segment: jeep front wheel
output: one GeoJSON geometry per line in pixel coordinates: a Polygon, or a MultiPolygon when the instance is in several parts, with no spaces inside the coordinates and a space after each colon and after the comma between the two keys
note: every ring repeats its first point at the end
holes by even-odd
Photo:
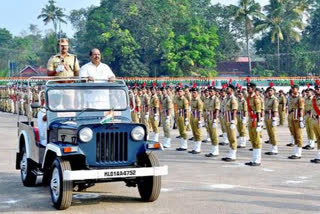
{"type": "Polygon", "coordinates": [[[67,170],[71,170],[70,162],[66,160],[63,160],[59,158],[57,158],[53,163],[52,167],[50,185],[50,189],[51,197],[53,204],[54,207],[59,210],[63,210],[68,208],[71,204],[72,200],[72,196],[73,186],[72,181],[67,181],[63,179],[63,172],[67,170]]]}
{"type": "Polygon", "coordinates": [[[27,156],[25,146],[23,146],[21,151],[22,153],[22,157],[20,161],[20,166],[21,178],[24,186],[29,186],[27,187],[35,186],[37,177],[37,176],[31,171],[35,169],[35,167],[31,160],[27,158],[27,156]]]}
{"type": "MultiPolygon", "coordinates": [[[[151,202],[155,201],[159,197],[161,188],[161,176],[150,176],[146,177],[138,178],[140,179],[138,183],[138,190],[142,200],[146,202],[151,202]]],[[[139,166],[144,167],[155,167],[160,166],[159,162],[156,156],[152,153],[148,154],[144,154],[142,155],[138,158],[138,162],[139,166]]]]}

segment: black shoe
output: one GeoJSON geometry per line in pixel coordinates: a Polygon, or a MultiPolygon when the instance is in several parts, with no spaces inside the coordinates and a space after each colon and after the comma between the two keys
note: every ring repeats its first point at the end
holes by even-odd
{"type": "Polygon", "coordinates": [[[220,136],[219,134],[219,137],[223,137],[222,133],[220,136]]]}
{"type": "Polygon", "coordinates": [[[218,157],[218,155],[214,155],[211,153],[207,153],[209,154],[205,154],[205,157],[218,157]]]}
{"type": "Polygon", "coordinates": [[[202,152],[198,152],[194,150],[192,153],[193,154],[200,154],[202,152]]]}
{"type": "Polygon", "coordinates": [[[242,146],[238,145],[237,148],[246,148],[246,146],[242,146]]]}
{"type": "Polygon", "coordinates": [[[294,147],[294,144],[292,143],[288,143],[290,144],[286,144],[286,146],[290,147],[294,147]]]}
{"type": "Polygon", "coordinates": [[[192,153],[196,151],[194,150],[190,150],[192,151],[188,151],[188,153],[192,153]]]}
{"type": "Polygon", "coordinates": [[[163,148],[169,148],[171,147],[163,146],[163,148]]]}
{"type": "Polygon", "coordinates": [[[260,163],[252,162],[249,162],[245,163],[245,165],[252,166],[259,166],[262,164],[260,163]]]}
{"type": "Polygon", "coordinates": [[[175,137],[178,138],[178,139],[182,137],[180,136],[175,137]]]}
{"type": "Polygon", "coordinates": [[[186,151],[188,149],[180,148],[175,149],[178,151],[186,151]]]}
{"type": "Polygon", "coordinates": [[[289,159],[301,159],[301,157],[300,156],[292,155],[287,158],[289,159]]]}
{"type": "Polygon", "coordinates": [[[266,155],[277,155],[279,153],[269,152],[265,152],[266,155]]]}
{"type": "Polygon", "coordinates": [[[320,164],[318,163],[320,163],[320,159],[313,159],[309,161],[312,163],[320,164]]]}
{"type": "Polygon", "coordinates": [[[309,150],[313,150],[315,148],[310,146],[311,145],[307,145],[303,147],[302,148],[302,149],[309,150]]]}
{"type": "Polygon", "coordinates": [[[228,145],[228,143],[222,142],[220,142],[219,145],[223,146],[228,145]]]}
{"type": "Polygon", "coordinates": [[[222,158],[221,160],[227,162],[234,162],[236,160],[234,159],[230,159],[232,158],[224,157],[226,158],[222,158]]]}
{"type": "Polygon", "coordinates": [[[270,144],[270,141],[268,140],[263,143],[270,144]]]}
{"type": "Polygon", "coordinates": [[[249,151],[253,151],[253,148],[250,148],[249,151]]]}
{"type": "Polygon", "coordinates": [[[191,140],[190,141],[194,140],[194,137],[192,137],[187,140],[191,140]]]}

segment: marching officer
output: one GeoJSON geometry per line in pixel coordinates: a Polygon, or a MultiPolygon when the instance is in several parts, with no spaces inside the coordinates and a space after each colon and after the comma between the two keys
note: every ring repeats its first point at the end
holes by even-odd
{"type": "Polygon", "coordinates": [[[226,124],[224,118],[224,112],[226,101],[226,90],[225,86],[223,86],[220,95],[220,104],[221,102],[220,111],[221,111],[219,115],[220,117],[220,124],[222,132],[222,135],[223,139],[221,143],[218,144],[223,145],[228,145],[229,143],[229,141],[227,135],[226,124]]]}
{"type": "Polygon", "coordinates": [[[147,93],[146,85],[144,83],[141,87],[142,94],[141,97],[141,123],[145,125],[146,126],[147,134],[148,136],[149,134],[149,129],[150,131],[149,122],[149,111],[150,99],[147,93]]]}
{"type": "Polygon", "coordinates": [[[265,105],[265,121],[267,132],[269,137],[269,141],[272,145],[270,151],[265,153],[267,155],[277,155],[278,153],[278,141],[276,132],[276,128],[278,124],[278,100],[275,96],[275,90],[272,86],[267,89],[267,97],[265,105]]]}
{"type": "MultiPolygon", "coordinates": [[[[187,85],[185,85],[184,90],[184,95],[186,98],[188,102],[189,109],[187,110],[189,111],[188,118],[189,116],[188,120],[190,121],[190,113],[191,107],[190,103],[191,103],[192,96],[189,90],[189,86],[187,85]]],[[[187,126],[187,131],[190,131],[191,129],[191,125],[189,122],[187,126]]]]}
{"type": "Polygon", "coordinates": [[[239,90],[237,93],[238,101],[238,106],[239,106],[237,114],[237,129],[239,134],[240,140],[239,138],[240,144],[239,142],[238,148],[245,148],[247,140],[246,127],[248,115],[248,110],[246,100],[244,97],[243,92],[239,90]]]}
{"type": "Polygon", "coordinates": [[[158,129],[159,123],[159,113],[160,103],[159,99],[157,95],[157,88],[155,84],[150,88],[151,93],[150,104],[149,112],[150,111],[149,116],[150,114],[150,123],[152,130],[153,137],[152,140],[158,142],[159,140],[159,127],[158,129]]]}
{"type": "Polygon", "coordinates": [[[294,151],[292,155],[287,158],[291,159],[300,159],[301,157],[303,141],[302,138],[302,130],[304,127],[304,118],[303,120],[304,114],[304,109],[305,101],[303,97],[299,95],[299,86],[297,85],[293,85],[292,88],[292,96],[289,103],[290,109],[288,117],[292,118],[290,119],[291,123],[289,127],[290,128],[294,138],[295,144],[294,151]]]}
{"type": "Polygon", "coordinates": [[[283,91],[284,90],[279,90],[279,99],[278,97],[279,103],[279,107],[278,111],[279,115],[279,125],[281,126],[285,125],[284,124],[286,113],[287,100],[285,95],[283,91]]]}
{"type": "Polygon", "coordinates": [[[190,122],[193,135],[194,145],[193,150],[188,153],[197,154],[201,153],[202,134],[201,130],[202,126],[201,118],[203,110],[203,103],[200,98],[198,88],[194,85],[190,90],[192,94],[191,105],[191,111],[190,122]]]}
{"type": "Polygon", "coordinates": [[[164,145],[163,143],[164,148],[170,148],[171,146],[170,123],[171,125],[172,110],[173,104],[171,98],[168,93],[167,89],[164,84],[161,89],[162,93],[162,97],[160,101],[161,105],[161,114],[162,120],[161,118],[163,128],[164,136],[164,145]]]}
{"type": "Polygon", "coordinates": [[[307,145],[303,147],[303,149],[310,150],[314,149],[315,145],[315,134],[313,129],[312,128],[312,120],[313,120],[312,116],[312,112],[313,106],[312,107],[313,95],[313,90],[309,88],[305,90],[306,95],[305,102],[305,113],[304,111],[305,117],[306,129],[307,133],[308,141],[307,145]]]}
{"type": "Polygon", "coordinates": [[[214,87],[210,86],[209,88],[208,86],[209,96],[209,102],[207,107],[206,105],[207,117],[207,123],[206,125],[208,129],[209,135],[211,140],[212,148],[210,152],[204,156],[209,157],[215,157],[219,156],[219,143],[217,127],[218,127],[218,122],[220,107],[220,100],[216,95],[216,90],[218,90],[214,87]]]}
{"type": "Polygon", "coordinates": [[[317,142],[317,150],[316,155],[314,159],[310,160],[310,162],[319,164],[320,162],[320,108],[320,91],[319,82],[320,81],[316,80],[315,91],[315,95],[312,99],[312,107],[313,105],[312,112],[312,121],[311,119],[312,129],[313,129],[316,136],[317,142]]]}
{"type": "Polygon", "coordinates": [[[204,123],[206,128],[207,134],[207,139],[202,142],[209,142],[211,141],[210,137],[209,130],[210,129],[207,124],[208,124],[209,109],[210,105],[209,107],[210,102],[210,98],[209,94],[210,94],[209,90],[211,90],[208,88],[212,88],[210,85],[209,87],[203,90],[203,96],[201,98],[202,101],[204,106],[203,111],[203,115],[204,123]]]}
{"type": "Polygon", "coordinates": [[[224,118],[226,122],[226,129],[228,138],[230,145],[229,153],[228,153],[227,157],[223,158],[222,159],[222,160],[227,162],[234,161],[236,160],[237,144],[236,130],[237,120],[238,103],[237,99],[234,95],[234,93],[235,87],[231,84],[229,84],[227,88],[227,94],[226,103],[224,107],[225,118],[224,116],[224,118]]]}
{"type": "Polygon", "coordinates": [[[177,86],[176,90],[178,94],[178,96],[176,100],[177,108],[177,123],[181,139],[180,146],[180,147],[175,150],[180,151],[186,151],[188,147],[188,143],[187,138],[186,128],[189,124],[189,116],[188,118],[189,110],[188,112],[189,107],[187,98],[184,95],[183,87],[177,86]]]}
{"type": "MultiPolygon", "coordinates": [[[[137,123],[139,123],[139,120],[141,116],[140,113],[141,105],[141,101],[139,96],[138,95],[138,90],[136,85],[132,87],[132,92],[131,96],[132,98],[130,102],[135,102],[134,103],[136,108],[132,109],[131,114],[132,122],[137,123]],[[133,100],[134,97],[134,101],[133,100]]],[[[133,103],[132,104],[133,107],[133,103]]]]}
{"type": "Polygon", "coordinates": [[[261,112],[261,99],[255,94],[256,84],[250,82],[247,86],[248,95],[247,100],[247,104],[249,116],[248,126],[249,136],[252,146],[253,150],[252,157],[251,161],[244,164],[251,166],[260,166],[261,164],[261,145],[260,132],[262,131],[261,112]]]}

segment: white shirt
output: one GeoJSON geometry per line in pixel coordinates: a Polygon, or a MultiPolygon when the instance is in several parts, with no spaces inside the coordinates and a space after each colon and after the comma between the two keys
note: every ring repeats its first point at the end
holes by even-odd
{"type": "Polygon", "coordinates": [[[81,67],[79,77],[81,78],[88,77],[92,77],[97,80],[101,79],[102,80],[107,80],[113,77],[114,78],[116,77],[108,65],[100,62],[101,63],[97,66],[95,65],[91,62],[89,62],[81,67]]]}

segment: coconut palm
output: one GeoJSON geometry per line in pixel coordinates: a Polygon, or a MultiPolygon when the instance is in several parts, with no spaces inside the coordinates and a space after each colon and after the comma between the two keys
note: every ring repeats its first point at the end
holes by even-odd
{"type": "Polygon", "coordinates": [[[251,76],[251,60],[249,48],[249,41],[254,31],[253,32],[254,27],[253,20],[256,19],[260,19],[265,17],[263,13],[261,11],[261,7],[259,3],[255,2],[255,0],[240,0],[239,2],[239,6],[236,7],[235,17],[234,15],[235,20],[244,24],[245,28],[246,45],[249,64],[249,73],[251,76]]]}
{"type": "Polygon", "coordinates": [[[53,23],[54,31],[56,36],[57,36],[57,32],[58,24],[61,23],[66,23],[66,21],[64,19],[65,15],[66,16],[63,12],[62,8],[57,7],[54,0],[49,0],[47,6],[46,4],[44,8],[42,8],[41,14],[36,18],[41,19],[43,19],[44,24],[46,25],[51,22],[53,23]]]}
{"type": "Polygon", "coordinates": [[[277,0],[270,0],[269,5],[265,6],[266,17],[261,23],[257,25],[255,29],[257,32],[262,31],[269,31],[271,36],[271,43],[277,42],[277,69],[280,73],[280,41],[284,40],[284,35],[287,35],[287,39],[293,39],[298,42],[301,40],[301,32],[305,26],[303,22],[303,15],[305,15],[309,5],[307,1],[277,0]]]}

